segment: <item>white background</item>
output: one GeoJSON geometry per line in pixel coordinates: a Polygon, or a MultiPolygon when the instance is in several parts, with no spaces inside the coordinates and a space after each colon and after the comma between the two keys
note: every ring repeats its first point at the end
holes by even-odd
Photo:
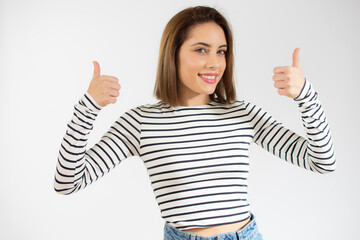
{"type": "Polygon", "coordinates": [[[205,1],[150,1],[146,0],[128,1],[105,0],[99,1],[35,1],[1,0],[0,5],[0,148],[0,240],[28,239],[77,239],[162,239],[164,223],[154,197],[146,170],[140,158],[128,158],[106,176],[79,192],[68,196],[59,195],[52,189],[59,147],[73,112],[73,106],[87,89],[93,74],[93,60],[100,62],[101,74],[117,76],[122,87],[117,103],[104,107],[95,123],[88,145],[93,146],[119,116],[132,107],[158,101],[152,96],[161,34],[166,24],[174,14],[187,7],[205,4],[218,9],[229,21],[234,33],[237,94],[239,99],[245,99],[264,108],[287,127],[303,135],[302,123],[297,106],[292,99],[278,95],[273,85],[273,68],[277,66],[291,66],[293,49],[300,46],[300,64],[306,77],[318,92],[332,130],[338,169],[333,173],[322,175],[308,171],[281,160],[254,144],[250,151],[251,169],[249,180],[249,200],[261,231],[265,240],[278,239],[360,239],[358,228],[360,209],[359,180],[360,156],[354,152],[359,149],[360,31],[360,3],[356,0],[340,0],[324,1],[305,0],[247,1],[243,0],[205,1]]]}

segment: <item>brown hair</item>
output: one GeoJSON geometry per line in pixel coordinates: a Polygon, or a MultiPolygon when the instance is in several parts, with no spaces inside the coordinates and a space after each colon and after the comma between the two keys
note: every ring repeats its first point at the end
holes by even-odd
{"type": "Polygon", "coordinates": [[[154,89],[154,94],[156,98],[172,106],[179,106],[179,98],[177,86],[179,79],[178,77],[176,64],[178,51],[183,43],[187,38],[190,30],[196,25],[211,22],[218,24],[223,30],[227,41],[226,62],[226,67],[224,73],[215,90],[214,93],[210,94],[210,99],[222,103],[230,103],[236,100],[236,91],[234,86],[233,73],[233,67],[234,63],[233,54],[233,42],[231,30],[225,18],[214,8],[202,6],[198,6],[185,9],[173,16],[166,26],[163,33],[160,45],[159,57],[157,71],[156,81],[154,89]]]}

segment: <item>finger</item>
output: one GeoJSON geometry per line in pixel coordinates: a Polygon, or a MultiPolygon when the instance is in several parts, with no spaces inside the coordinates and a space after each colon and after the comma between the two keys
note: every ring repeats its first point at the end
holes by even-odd
{"type": "Polygon", "coordinates": [[[287,91],[284,89],[280,88],[279,90],[278,88],[278,94],[283,96],[287,96],[287,91]]]}
{"type": "Polygon", "coordinates": [[[280,81],[285,80],[289,77],[288,76],[287,74],[280,73],[276,73],[278,74],[274,74],[272,79],[275,81],[280,81]]]}
{"type": "Polygon", "coordinates": [[[118,97],[119,95],[119,91],[115,90],[110,90],[109,93],[110,96],[113,97],[118,97]]]}
{"type": "Polygon", "coordinates": [[[117,83],[113,83],[113,81],[110,87],[111,89],[119,91],[121,89],[121,85],[117,83]]]}
{"type": "Polygon", "coordinates": [[[101,75],[100,78],[101,80],[105,80],[118,83],[118,78],[117,78],[113,76],[105,75],[101,75]]]}
{"type": "Polygon", "coordinates": [[[117,102],[117,97],[110,97],[110,103],[114,104],[115,103],[117,102]]]}
{"type": "Polygon", "coordinates": [[[93,61],[94,67],[93,78],[95,78],[100,76],[100,67],[98,62],[97,61],[93,61]]]}
{"type": "Polygon", "coordinates": [[[287,73],[289,72],[291,67],[287,66],[277,66],[279,67],[275,67],[273,70],[273,71],[275,74],[278,73],[287,73]]]}
{"type": "Polygon", "coordinates": [[[120,84],[117,83],[112,81],[102,81],[102,85],[104,88],[105,89],[109,91],[119,91],[121,88],[120,84]]]}
{"type": "Polygon", "coordinates": [[[293,53],[293,57],[291,58],[293,58],[292,65],[294,67],[301,68],[300,65],[299,54],[300,48],[296,48],[293,53]]]}
{"type": "Polygon", "coordinates": [[[281,80],[279,81],[275,81],[274,83],[274,87],[280,89],[286,88],[289,87],[288,82],[281,80]]]}

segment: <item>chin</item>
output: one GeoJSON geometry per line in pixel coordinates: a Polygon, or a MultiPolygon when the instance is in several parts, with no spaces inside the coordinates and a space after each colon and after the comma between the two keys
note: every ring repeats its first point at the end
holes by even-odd
{"type": "Polygon", "coordinates": [[[209,95],[214,93],[216,89],[217,88],[212,88],[214,89],[208,89],[203,92],[209,95]]]}

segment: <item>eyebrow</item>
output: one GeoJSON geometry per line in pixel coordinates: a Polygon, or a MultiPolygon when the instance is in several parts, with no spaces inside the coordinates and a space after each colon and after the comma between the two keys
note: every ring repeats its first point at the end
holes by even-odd
{"type": "MultiPolygon", "coordinates": [[[[193,44],[190,46],[199,45],[203,45],[209,47],[212,45],[203,42],[199,42],[194,44],[193,44]]],[[[219,48],[226,47],[228,46],[225,44],[222,45],[220,45],[219,48]]]]}

